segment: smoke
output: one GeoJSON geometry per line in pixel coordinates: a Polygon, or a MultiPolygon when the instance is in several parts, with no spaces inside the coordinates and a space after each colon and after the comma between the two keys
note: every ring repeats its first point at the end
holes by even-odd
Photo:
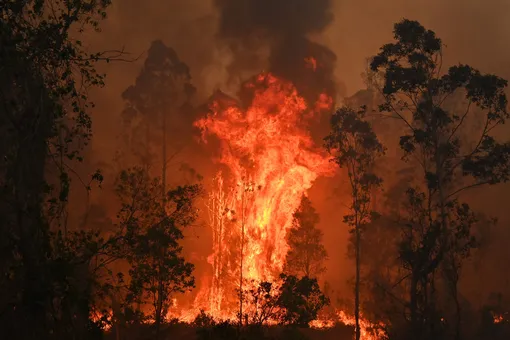
{"type": "MultiPolygon", "coordinates": [[[[294,82],[309,100],[318,90],[327,89],[336,98],[352,94],[363,87],[361,75],[366,65],[366,58],[375,54],[381,45],[391,40],[393,24],[404,17],[417,20],[428,28],[434,30],[447,46],[444,52],[446,64],[467,63],[483,72],[493,72],[510,79],[510,22],[506,17],[510,10],[510,1],[454,0],[395,0],[387,1],[365,0],[124,0],[115,2],[102,26],[102,33],[90,36],[90,50],[109,50],[123,47],[135,57],[141,54],[140,60],[130,63],[111,63],[101,70],[107,73],[106,88],[93,92],[96,108],[92,113],[94,133],[91,153],[85,158],[97,163],[111,163],[116,145],[115,139],[123,105],[121,94],[136,78],[146,57],[144,53],[155,39],[160,39],[175,51],[190,68],[193,83],[198,89],[198,101],[208,97],[218,88],[228,90],[226,85],[233,82],[231,89],[250,76],[264,70],[271,71],[294,82]],[[311,56],[317,58],[320,68],[314,74],[304,65],[304,58],[311,56]]],[[[334,184],[322,179],[316,182],[309,195],[321,216],[321,227],[325,233],[324,241],[331,260],[328,270],[328,279],[339,288],[351,275],[352,265],[345,257],[348,241],[347,229],[341,223],[345,200],[331,195],[331,187],[345,187],[344,177],[334,184]]],[[[508,186],[500,186],[475,195],[480,202],[479,206],[491,216],[507,217],[508,186]]],[[[92,195],[105,196],[105,191],[94,190],[92,195]]],[[[197,162],[202,161],[208,155],[196,155],[197,162]]],[[[106,177],[105,182],[113,179],[106,177]]],[[[350,286],[344,290],[350,292],[350,286]]]]}
{"type": "Polygon", "coordinates": [[[336,56],[331,49],[312,40],[312,36],[321,34],[333,21],[333,16],[331,0],[295,0],[291,1],[259,0],[214,0],[215,5],[219,12],[219,19],[217,35],[220,41],[227,44],[234,58],[228,68],[230,79],[235,79],[246,74],[257,72],[264,69],[293,82],[304,97],[311,102],[315,101],[320,93],[327,93],[332,96],[336,97],[336,88],[333,75],[336,60],[336,56]],[[306,66],[306,59],[312,57],[317,61],[316,71],[306,66]]]}
{"type": "Polygon", "coordinates": [[[321,38],[339,57],[335,74],[347,84],[348,95],[352,94],[364,85],[360,76],[366,65],[366,58],[375,54],[381,45],[391,40],[393,24],[403,18],[417,20],[427,28],[436,32],[446,45],[444,52],[445,64],[466,63],[485,72],[492,72],[504,77],[510,78],[510,49],[507,43],[510,37],[510,22],[507,18],[510,8],[510,2],[505,0],[484,1],[480,0],[452,0],[448,1],[436,0],[417,0],[413,1],[401,0],[382,1],[370,0],[339,0],[333,2],[334,21],[326,30],[321,38]]]}

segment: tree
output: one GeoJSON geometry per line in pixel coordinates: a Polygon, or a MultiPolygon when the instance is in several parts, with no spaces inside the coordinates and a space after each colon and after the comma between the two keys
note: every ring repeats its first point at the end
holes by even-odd
{"type": "Polygon", "coordinates": [[[342,168],[346,168],[349,181],[351,196],[351,201],[348,214],[344,218],[344,222],[351,227],[355,235],[356,274],[355,299],[356,339],[360,339],[359,309],[360,301],[360,246],[362,229],[372,220],[374,214],[371,210],[371,197],[373,190],[380,186],[382,180],[373,173],[376,158],[384,153],[384,149],[373,130],[369,122],[365,121],[366,113],[366,106],[357,111],[347,107],[342,107],[331,117],[331,132],[325,139],[325,146],[334,156],[333,160],[342,168]]]}
{"type": "Polygon", "coordinates": [[[250,288],[246,289],[242,296],[245,300],[247,307],[243,316],[246,320],[248,325],[262,326],[272,321],[279,321],[281,318],[281,309],[278,303],[279,296],[278,291],[278,283],[274,283],[265,281],[257,284],[253,280],[251,283],[250,288]]]}
{"type": "MultiPolygon", "coordinates": [[[[98,29],[99,20],[106,16],[105,9],[110,4],[109,0],[92,1],[88,0],[70,1],[44,0],[15,1],[7,0],[0,5],[0,64],[0,152],[3,161],[0,167],[0,206],[2,218],[0,233],[2,256],[0,267],[1,273],[11,273],[0,278],[0,286],[4,296],[1,301],[2,319],[2,331],[23,338],[67,338],[69,329],[86,323],[72,323],[61,318],[73,309],[77,319],[87,319],[88,315],[81,314],[84,309],[74,309],[78,301],[70,295],[65,296],[59,270],[74,268],[77,264],[68,257],[71,252],[62,257],[57,246],[60,241],[52,230],[47,214],[46,205],[63,204],[67,203],[70,181],[68,161],[79,159],[79,149],[90,136],[91,125],[87,110],[91,105],[86,95],[88,87],[103,85],[103,76],[95,71],[96,61],[109,59],[113,55],[102,53],[87,53],[79,39],[80,33],[89,28],[98,29]],[[57,170],[56,185],[49,186],[47,170],[49,164],[55,164],[57,170]]],[[[86,337],[86,329],[75,329],[73,333],[86,337]]],[[[72,269],[68,273],[77,274],[72,269]]]]}
{"type": "Polygon", "coordinates": [[[240,191],[241,189],[241,210],[240,233],[240,247],[239,270],[239,327],[241,327],[243,323],[243,303],[245,299],[244,294],[244,290],[243,286],[244,282],[244,275],[243,277],[245,242],[246,213],[246,209],[247,195],[254,192],[254,183],[247,181],[243,178],[241,183],[237,186],[241,186],[240,191]]]}
{"type": "Polygon", "coordinates": [[[155,322],[156,335],[159,336],[160,325],[163,321],[170,304],[171,298],[174,294],[184,292],[194,286],[194,279],[192,273],[194,266],[185,260],[181,254],[182,248],[178,242],[183,239],[182,228],[190,225],[196,218],[197,211],[194,207],[194,201],[200,193],[200,187],[196,185],[181,187],[168,191],[165,200],[160,196],[162,183],[158,178],[152,179],[143,168],[134,168],[121,172],[117,184],[117,193],[121,201],[122,207],[119,214],[121,232],[125,237],[126,257],[131,267],[129,271],[130,277],[128,302],[140,304],[151,303],[153,310],[153,318],[155,322]]]}
{"type": "Polygon", "coordinates": [[[318,312],[325,306],[329,304],[329,299],[322,293],[318,284],[317,280],[307,277],[298,278],[291,275],[281,274],[280,279],[282,281],[277,302],[279,307],[283,309],[283,313],[280,323],[293,326],[308,327],[310,322],[317,319],[318,312]]]}
{"type": "Polygon", "coordinates": [[[123,92],[122,97],[126,102],[126,108],[123,112],[124,123],[126,128],[125,137],[129,139],[125,141],[133,149],[128,152],[133,152],[139,156],[146,167],[154,160],[151,151],[154,142],[161,146],[161,172],[163,196],[165,195],[167,183],[166,176],[168,162],[181,150],[177,146],[170,156],[167,151],[169,139],[178,134],[184,123],[193,118],[187,111],[190,106],[190,100],[196,89],[191,83],[191,76],[188,66],[178,58],[177,54],[172,48],[168,47],[160,40],[155,40],[151,45],[144,66],[136,80],[135,84],[129,87],[123,92]],[[141,142],[136,138],[142,138],[141,142]]]}
{"type": "Polygon", "coordinates": [[[323,232],[315,227],[319,221],[319,217],[308,198],[303,194],[300,205],[293,215],[293,224],[287,236],[287,244],[290,246],[286,256],[284,271],[290,274],[305,276],[311,278],[315,278],[325,271],[324,261],[327,259],[327,253],[322,243],[323,232]]]}
{"type": "Polygon", "coordinates": [[[290,326],[309,327],[310,322],[317,319],[319,311],[325,306],[329,304],[329,300],[321,291],[316,279],[305,277],[299,278],[295,276],[282,273],[276,281],[272,282],[265,281],[257,283],[252,281],[250,287],[244,290],[243,295],[245,302],[246,308],[243,315],[247,325],[261,326],[275,321],[278,325],[290,326]]]}
{"type": "MultiPolygon", "coordinates": [[[[409,305],[412,333],[427,337],[424,320],[432,320],[435,293],[434,274],[437,270],[458,271],[462,263],[460,254],[466,254],[465,245],[472,245],[469,228],[472,224],[468,206],[459,201],[459,195],[472,188],[506,182],[509,175],[510,143],[499,143],[491,133],[498,126],[502,125],[508,117],[506,96],[504,92],[508,82],[494,75],[481,73],[469,66],[460,64],[449,68],[444,73],[442,67],[442,43],[433,31],[426,29],[417,22],[405,19],[394,25],[394,37],[397,42],[385,44],[371,62],[371,70],[382,74],[383,81],[378,87],[384,98],[384,102],[379,109],[383,115],[393,117],[404,124],[405,134],[400,137],[400,146],[404,154],[404,160],[416,167],[416,180],[408,191],[408,222],[404,224],[405,236],[401,243],[400,256],[404,266],[410,270],[410,301],[409,305]]],[[[455,335],[460,338],[460,307],[458,305],[455,335]]],[[[451,289],[456,295],[457,289],[451,289]]]]}

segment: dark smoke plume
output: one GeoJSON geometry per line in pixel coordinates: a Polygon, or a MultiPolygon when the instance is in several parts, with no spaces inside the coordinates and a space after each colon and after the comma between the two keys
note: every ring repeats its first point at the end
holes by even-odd
{"type": "Polygon", "coordinates": [[[333,15],[331,11],[331,0],[213,0],[220,14],[218,33],[219,38],[228,44],[234,56],[229,72],[233,76],[237,75],[244,71],[257,71],[253,67],[265,67],[266,70],[293,82],[304,97],[310,102],[315,102],[319,94],[325,92],[336,98],[333,74],[336,58],[335,54],[328,48],[310,40],[310,35],[322,33],[333,20],[333,15]],[[311,57],[315,58],[317,62],[315,72],[305,60],[311,57]]]}

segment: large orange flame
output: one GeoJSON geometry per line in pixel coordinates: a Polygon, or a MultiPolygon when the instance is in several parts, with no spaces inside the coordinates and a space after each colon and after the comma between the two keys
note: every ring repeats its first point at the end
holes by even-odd
{"type": "Polygon", "coordinates": [[[314,113],[332,101],[322,96],[317,104],[310,109],[292,84],[265,72],[244,86],[252,92],[251,104],[245,110],[231,101],[227,104],[216,101],[210,106],[211,114],[194,124],[201,129],[204,142],[213,136],[221,140],[221,155],[219,161],[226,169],[215,178],[215,188],[211,191],[209,203],[210,223],[213,233],[213,254],[208,258],[213,268],[212,278],[206,278],[195,302],[195,311],[200,308],[217,317],[233,317],[237,311],[237,299],[236,290],[240,287],[241,266],[243,279],[247,281],[274,280],[282,269],[287,251],[286,233],[291,224],[292,215],[299,205],[301,196],[310,188],[317,177],[334,173],[334,169],[325,154],[314,146],[307,128],[307,122],[312,118],[314,113]]]}
{"type": "MultiPolygon", "coordinates": [[[[217,319],[235,319],[239,310],[239,296],[237,292],[242,283],[247,285],[251,282],[274,281],[282,270],[287,251],[286,234],[291,225],[293,212],[298,208],[301,198],[319,176],[328,176],[334,174],[335,168],[325,153],[314,145],[309,133],[308,123],[316,113],[332,107],[333,99],[325,94],[320,95],[316,103],[308,106],[292,84],[267,73],[263,73],[244,86],[251,94],[251,103],[245,108],[235,101],[223,96],[211,104],[209,115],[194,123],[200,129],[204,143],[213,138],[220,140],[221,148],[219,163],[225,168],[214,178],[207,205],[213,238],[213,251],[208,260],[212,267],[211,274],[203,277],[192,308],[184,310],[175,304],[172,313],[184,321],[192,321],[201,309],[217,319]]],[[[351,325],[352,319],[343,312],[339,312],[336,321],[325,320],[314,322],[313,327],[327,327],[338,321],[351,325]]],[[[377,339],[364,332],[363,339],[377,339]]]]}

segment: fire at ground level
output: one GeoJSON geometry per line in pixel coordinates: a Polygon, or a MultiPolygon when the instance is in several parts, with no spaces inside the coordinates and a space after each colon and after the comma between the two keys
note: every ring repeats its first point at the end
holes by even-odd
{"type": "MultiPolygon", "coordinates": [[[[210,184],[206,201],[207,224],[212,234],[212,252],[208,258],[209,271],[197,274],[199,284],[193,295],[192,301],[181,301],[180,296],[175,297],[166,319],[176,321],[163,327],[172,339],[194,339],[198,330],[207,328],[197,324],[196,317],[203,312],[217,326],[236,331],[239,324],[239,288],[247,290],[255,288],[258,283],[275,281],[284,268],[285,256],[289,248],[286,237],[292,223],[292,214],[298,207],[301,197],[306,194],[317,178],[330,176],[335,172],[328,156],[315,146],[307,128],[307,122],[320,110],[329,109],[333,101],[322,93],[315,105],[308,105],[292,84],[269,74],[262,74],[245,86],[252,92],[251,106],[241,106],[233,99],[225,102],[215,101],[210,105],[210,114],[194,123],[202,132],[204,143],[213,138],[220,141],[219,171],[210,184]]],[[[335,310],[326,315],[322,314],[306,328],[299,331],[312,339],[352,339],[355,322],[353,315],[343,310],[335,310]]],[[[381,340],[385,338],[382,329],[385,325],[371,322],[361,317],[360,324],[361,340],[381,340]]],[[[283,332],[284,328],[275,326],[276,322],[270,318],[260,325],[266,334],[283,332]]],[[[257,306],[246,302],[240,314],[256,312],[257,306]]],[[[492,323],[497,324],[503,320],[503,316],[495,315],[492,323]]],[[[119,332],[114,327],[107,330],[112,337],[119,332]]],[[[150,323],[139,328],[143,335],[144,327],[150,327],[150,323]]],[[[249,322],[245,322],[243,328],[249,328],[249,322]]]]}
{"type": "MultiPolygon", "coordinates": [[[[268,74],[261,74],[245,87],[252,92],[251,106],[242,107],[233,99],[225,101],[213,101],[210,107],[210,114],[196,122],[195,126],[201,129],[204,143],[213,137],[220,142],[219,171],[210,184],[205,206],[207,224],[212,234],[212,252],[208,258],[209,271],[197,274],[199,284],[192,294],[192,301],[177,296],[173,301],[166,320],[176,320],[175,324],[165,325],[165,331],[174,339],[193,339],[201,326],[197,324],[197,316],[202,313],[208,316],[215,325],[236,331],[239,324],[239,313],[245,315],[256,313],[258,306],[248,302],[240,306],[238,289],[246,290],[255,289],[260,282],[275,282],[284,268],[285,257],[289,248],[286,237],[288,231],[291,227],[293,213],[298,207],[301,197],[307,193],[317,178],[330,176],[335,172],[328,156],[315,146],[306,124],[320,109],[329,109],[333,101],[322,93],[315,105],[308,106],[291,83],[268,74]]],[[[329,313],[322,313],[309,324],[310,328],[300,330],[311,339],[352,339],[355,322],[354,314],[331,307],[329,313]]],[[[375,324],[362,317],[360,321],[361,340],[384,340],[383,324],[375,324]]],[[[283,331],[276,321],[269,318],[260,324],[266,333],[277,333],[283,331]]],[[[494,316],[494,324],[502,320],[501,316],[494,316]]],[[[110,334],[117,334],[118,330],[110,329],[110,334]]],[[[244,322],[243,328],[249,327],[250,322],[244,322]]]]}
{"type": "MultiPolygon", "coordinates": [[[[168,316],[191,323],[202,310],[217,321],[225,319],[235,323],[239,314],[256,314],[259,307],[245,301],[240,307],[238,290],[248,291],[255,288],[261,282],[275,282],[284,269],[286,255],[289,248],[286,236],[292,225],[292,217],[302,198],[318,177],[334,175],[336,169],[325,152],[312,141],[309,130],[309,123],[322,110],[331,109],[333,100],[324,93],[318,96],[317,102],[312,105],[306,103],[293,84],[270,74],[263,73],[246,84],[245,88],[252,93],[250,106],[240,107],[235,100],[212,101],[209,115],[194,123],[202,132],[202,139],[205,143],[213,137],[220,141],[220,152],[218,162],[222,169],[213,179],[206,205],[209,228],[212,232],[212,254],[207,258],[211,271],[203,274],[193,302],[181,305],[177,298],[168,316]]],[[[334,329],[338,324],[353,326],[356,319],[349,313],[334,310],[309,323],[313,329],[334,329]]],[[[381,337],[371,322],[361,319],[361,328],[362,339],[377,339],[381,337]]],[[[269,318],[265,324],[277,323],[269,318]]]]}
{"type": "MultiPolygon", "coordinates": [[[[332,328],[324,329],[302,329],[290,331],[281,327],[269,327],[263,330],[264,335],[268,337],[290,339],[298,339],[297,334],[304,336],[309,340],[352,340],[354,332],[354,326],[339,325],[332,328]]],[[[167,325],[161,332],[161,339],[184,340],[191,340],[200,339],[196,332],[200,332],[197,327],[186,323],[167,325]]],[[[148,326],[130,332],[129,339],[148,339],[147,334],[151,334],[152,329],[148,326]]],[[[109,330],[105,337],[105,340],[116,340],[116,332],[113,330],[109,330]]],[[[220,337],[216,338],[211,337],[211,339],[226,339],[220,337]]]]}
{"type": "MultiPolygon", "coordinates": [[[[202,132],[202,140],[206,143],[213,138],[220,141],[220,152],[217,163],[220,169],[207,188],[208,196],[205,203],[206,220],[212,236],[212,252],[207,259],[209,271],[197,274],[197,288],[190,295],[174,297],[166,320],[178,320],[179,324],[168,326],[173,339],[191,339],[197,327],[195,318],[202,313],[218,324],[226,320],[232,325],[239,325],[239,313],[247,316],[256,314],[259,307],[250,302],[239,303],[239,288],[245,291],[256,288],[260,282],[275,282],[284,269],[286,255],[289,249],[286,236],[292,225],[292,217],[302,199],[318,177],[331,176],[335,173],[335,167],[325,152],[313,142],[309,130],[309,124],[320,111],[331,109],[333,100],[324,93],[319,95],[316,103],[312,105],[306,103],[293,84],[270,74],[262,74],[245,84],[245,89],[252,93],[251,104],[243,108],[232,98],[213,101],[210,105],[210,114],[194,123],[202,132]]],[[[328,334],[337,339],[348,339],[352,337],[355,320],[352,314],[331,307],[329,313],[322,313],[309,324],[310,328],[302,331],[314,338],[314,334],[320,334],[321,339],[328,339],[328,334]]],[[[379,340],[382,336],[368,320],[361,319],[360,329],[363,340],[379,340]]],[[[270,317],[261,324],[267,331],[280,332],[276,321],[270,317]]],[[[118,333],[114,328],[109,332],[118,333]]]]}

